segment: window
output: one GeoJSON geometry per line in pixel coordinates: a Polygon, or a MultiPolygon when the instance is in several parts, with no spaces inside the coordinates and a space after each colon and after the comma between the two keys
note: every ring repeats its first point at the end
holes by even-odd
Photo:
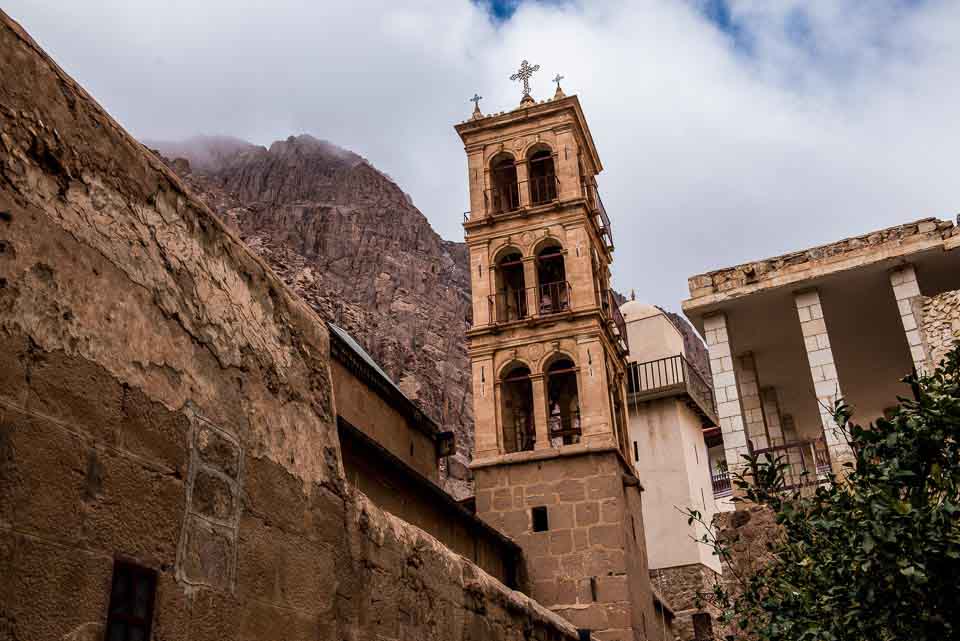
{"type": "Polygon", "coordinates": [[[531,509],[532,517],[533,531],[538,532],[547,531],[549,528],[547,507],[543,506],[539,506],[531,509]]]}
{"type": "Polygon", "coordinates": [[[590,589],[592,601],[597,602],[597,580],[595,576],[591,576],[589,580],[590,584],[590,589]]]}
{"type": "Polygon", "coordinates": [[[578,629],[579,641],[591,641],[591,629],[578,629]]]}
{"type": "Polygon", "coordinates": [[[156,572],[128,562],[115,560],[110,600],[108,609],[106,641],[149,641],[150,637],[156,586],[156,572]]]}
{"type": "Polygon", "coordinates": [[[638,442],[634,440],[633,445],[633,446],[635,462],[639,462],[638,442]]]}

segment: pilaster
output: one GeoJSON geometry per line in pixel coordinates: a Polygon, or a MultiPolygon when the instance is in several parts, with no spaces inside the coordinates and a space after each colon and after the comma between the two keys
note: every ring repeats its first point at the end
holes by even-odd
{"type": "Polygon", "coordinates": [[[735,369],[745,427],[746,437],[751,443],[754,449],[763,449],[770,446],[763,412],[758,379],[754,357],[751,351],[735,358],[735,369]]]}
{"type": "Polygon", "coordinates": [[[842,395],[834,358],[818,291],[812,289],[795,294],[794,298],[817,402],[820,420],[832,460],[835,465],[849,459],[851,454],[844,435],[833,419],[833,408],[835,403],[842,395]]]}
{"type": "Polygon", "coordinates": [[[912,362],[918,373],[923,373],[929,370],[928,361],[924,348],[917,318],[914,309],[914,303],[921,298],[921,294],[913,265],[907,264],[890,272],[890,281],[911,355],[912,362]]]}
{"type": "Polygon", "coordinates": [[[520,206],[522,208],[530,207],[531,201],[530,195],[529,174],[529,165],[525,159],[517,159],[515,164],[517,175],[517,183],[519,192],[520,206]]]}
{"type": "Polygon", "coordinates": [[[721,312],[704,317],[704,332],[710,358],[712,375],[717,404],[717,412],[723,437],[725,452],[728,468],[732,473],[742,468],[742,456],[748,453],[746,444],[745,423],[742,413],[727,326],[726,316],[721,312]]]}
{"type": "Polygon", "coordinates": [[[767,435],[770,442],[769,446],[773,447],[782,445],[786,442],[781,418],[779,401],[776,388],[771,387],[765,387],[760,390],[761,400],[765,422],[767,427],[767,435]]]}
{"type": "Polygon", "coordinates": [[[545,378],[543,374],[533,374],[531,377],[533,401],[534,420],[535,432],[535,449],[546,449],[550,447],[547,405],[545,383],[545,378]]]}

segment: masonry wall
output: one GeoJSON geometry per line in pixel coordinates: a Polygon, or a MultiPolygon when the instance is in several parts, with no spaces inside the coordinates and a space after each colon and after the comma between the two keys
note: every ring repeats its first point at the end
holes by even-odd
{"type": "Polygon", "coordinates": [[[573,628],[522,595],[512,592],[422,531],[381,511],[345,484],[337,443],[325,327],[154,158],[127,134],[0,11],[0,637],[13,640],[102,638],[114,560],[128,559],[158,572],[154,640],[274,639],[466,641],[576,638],[573,628]]]}
{"type": "Polygon", "coordinates": [[[953,290],[931,297],[922,298],[918,303],[919,311],[920,327],[924,347],[931,362],[934,366],[940,362],[957,341],[960,341],[960,290],[953,290]]]}
{"type": "Polygon", "coordinates": [[[524,551],[526,578],[532,596],[582,629],[591,629],[599,640],[632,640],[636,637],[653,639],[653,604],[647,568],[639,487],[625,483],[621,462],[615,450],[515,463],[508,466],[481,467],[474,470],[477,492],[477,514],[512,538],[524,551]],[[533,532],[532,511],[533,507],[547,507],[547,531],[533,532]]]}
{"type": "Polygon", "coordinates": [[[435,482],[439,482],[437,449],[435,443],[428,435],[412,426],[404,416],[339,362],[332,360],[330,364],[334,395],[338,413],[420,474],[435,482]]]}

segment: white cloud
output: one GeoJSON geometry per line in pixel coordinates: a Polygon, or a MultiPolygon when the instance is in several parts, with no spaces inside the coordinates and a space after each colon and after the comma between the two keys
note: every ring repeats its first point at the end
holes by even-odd
{"type": "Polygon", "coordinates": [[[513,108],[520,95],[508,78],[522,57],[542,65],[534,81],[534,96],[550,96],[552,74],[563,72],[565,91],[579,94],[606,168],[599,180],[617,240],[615,286],[674,309],[686,294],[686,277],[703,270],[799,248],[923,216],[952,216],[957,203],[953,163],[960,103],[960,5],[948,1],[734,0],[730,12],[752,46],[740,50],[692,5],[675,0],[593,1],[577,5],[522,4],[512,20],[495,27],[483,10],[466,0],[316,2],[279,0],[269,3],[233,0],[174,0],[161,9],[145,0],[55,1],[11,0],[6,9],[135,136],[172,139],[198,133],[226,133],[264,144],[304,131],[359,152],[397,180],[445,238],[462,239],[461,214],[467,205],[465,159],[452,124],[469,116],[473,91],[486,97],[481,106],[489,111],[513,108]]]}

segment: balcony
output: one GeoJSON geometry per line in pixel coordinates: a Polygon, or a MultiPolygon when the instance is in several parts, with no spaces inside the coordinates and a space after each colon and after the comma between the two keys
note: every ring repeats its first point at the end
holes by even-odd
{"type": "Polygon", "coordinates": [[[691,365],[682,354],[645,362],[629,364],[627,386],[631,401],[637,402],[672,396],[684,396],[690,406],[700,417],[704,427],[718,425],[713,390],[696,368],[691,365]]]}
{"type": "Polygon", "coordinates": [[[598,190],[595,185],[589,185],[585,183],[581,185],[584,196],[593,215],[592,219],[597,228],[599,234],[609,250],[613,250],[612,228],[609,217],[604,206],[598,190]]]}
{"type": "Polygon", "coordinates": [[[557,200],[559,187],[559,180],[556,175],[533,176],[529,181],[530,201],[532,206],[537,206],[546,204],[551,202],[557,200]]]}
{"type": "Polygon", "coordinates": [[[619,305],[612,289],[607,289],[601,297],[601,308],[604,314],[613,326],[614,343],[621,343],[620,347],[626,352],[629,352],[629,347],[625,321],[619,308],[619,305]]]}
{"type": "Polygon", "coordinates": [[[828,447],[824,438],[819,438],[799,441],[763,448],[754,449],[748,440],[748,444],[753,454],[762,460],[768,455],[775,460],[779,459],[786,466],[784,470],[785,489],[789,490],[818,485],[826,481],[829,474],[832,470],[832,465],[828,447]]]}
{"type": "Polygon", "coordinates": [[[718,471],[716,470],[712,472],[711,476],[714,498],[723,498],[732,494],[732,485],[729,472],[725,471],[718,471]]]}
{"type": "Polygon", "coordinates": [[[520,290],[502,291],[489,296],[490,314],[491,323],[504,323],[536,317],[545,317],[570,311],[572,306],[571,284],[565,280],[520,290]],[[535,314],[529,313],[528,294],[532,289],[535,297],[535,314]]]}
{"type": "Polygon", "coordinates": [[[489,211],[495,214],[502,214],[512,212],[520,209],[520,199],[519,184],[515,183],[507,183],[498,188],[490,188],[485,194],[488,203],[489,211]]]}

